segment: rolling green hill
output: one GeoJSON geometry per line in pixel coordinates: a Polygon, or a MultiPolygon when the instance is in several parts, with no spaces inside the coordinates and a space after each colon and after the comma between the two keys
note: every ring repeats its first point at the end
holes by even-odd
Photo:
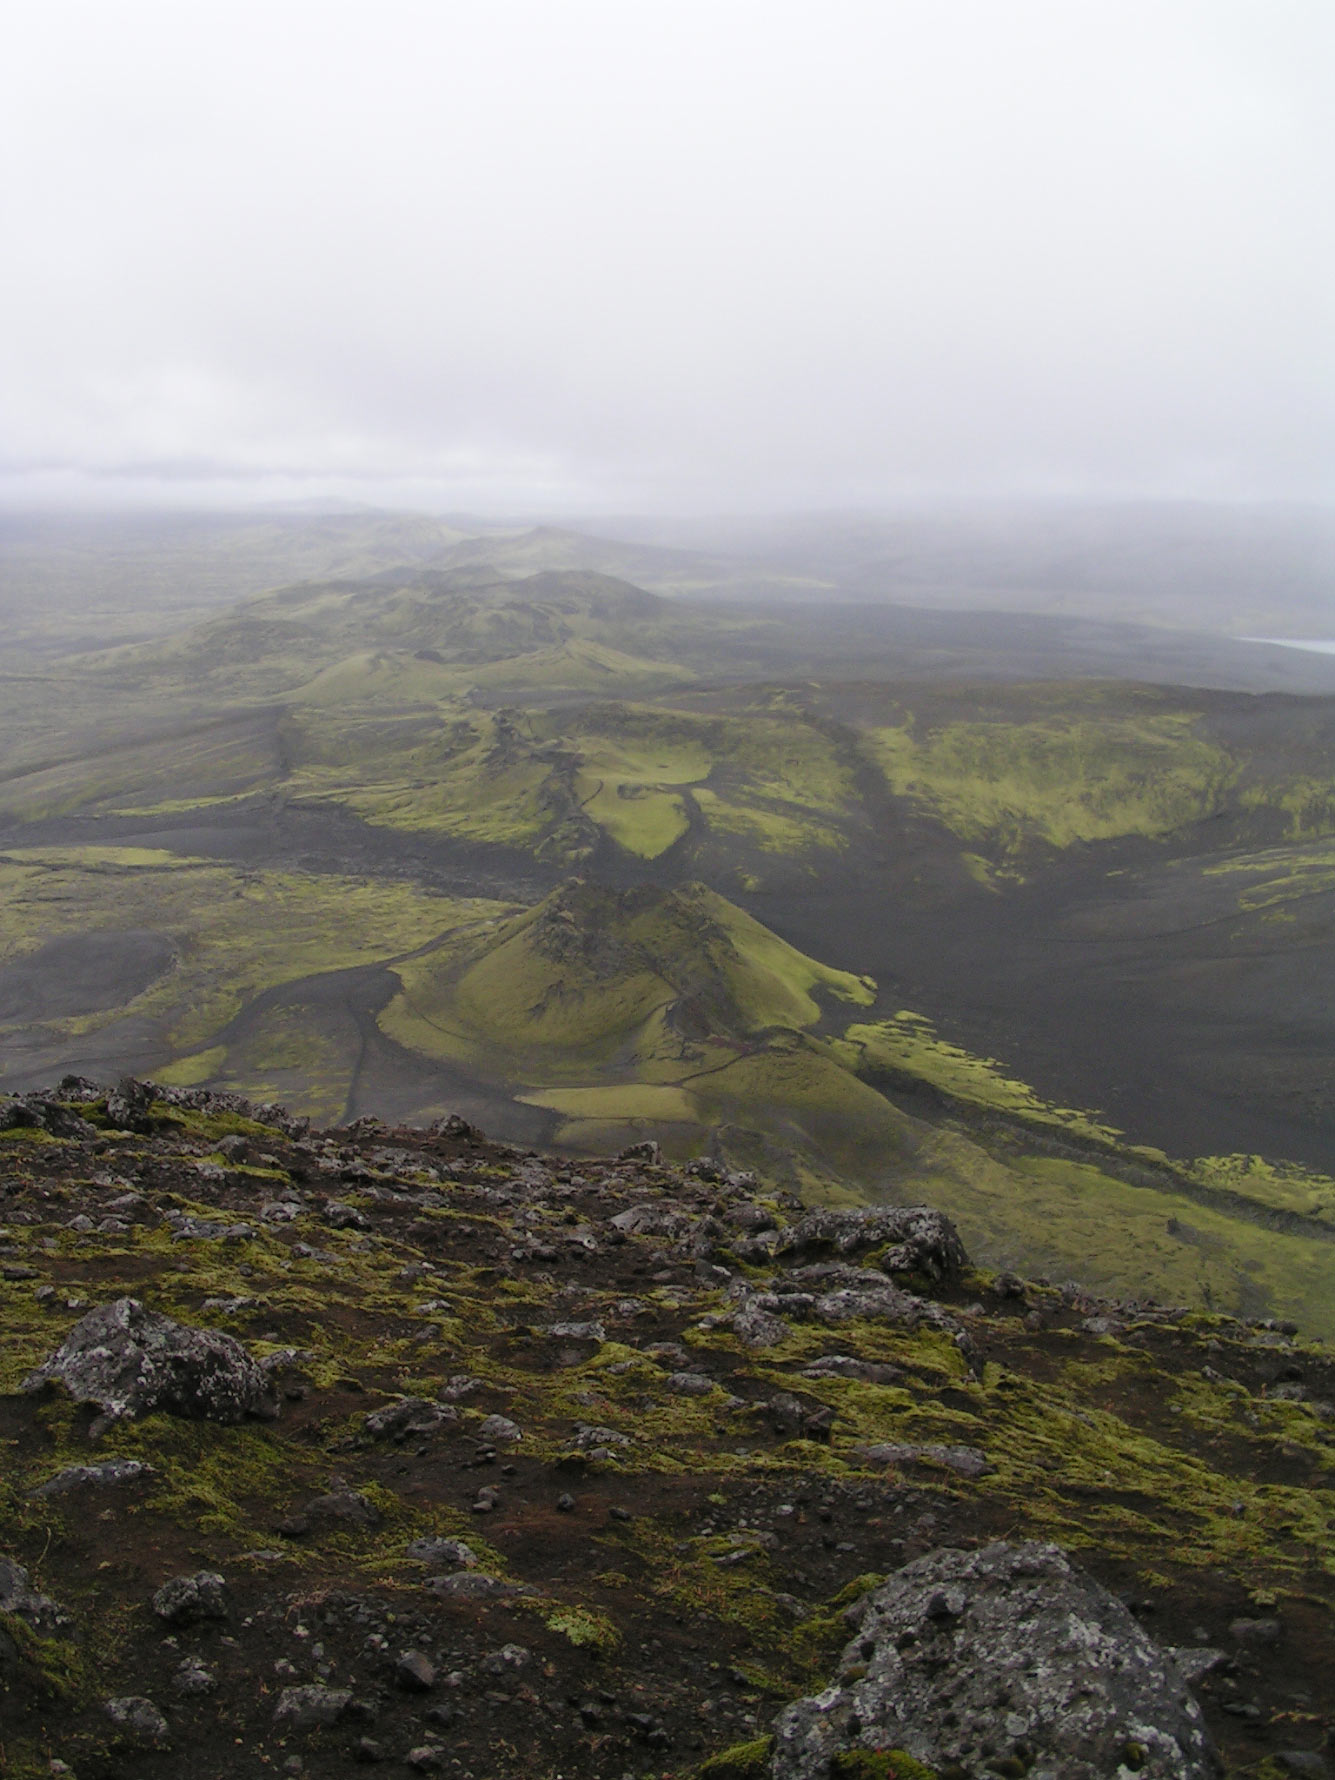
{"type": "Polygon", "coordinates": [[[378,1105],[419,1123],[461,1108],[514,1139],[602,1153],[651,1137],[682,1158],[705,1151],[819,1199],[926,1199],[947,1209],[992,1266],[1026,1265],[1101,1287],[1255,1313],[1298,1315],[1313,1329],[1335,1329],[1335,1182],[1301,1168],[1232,1155],[1173,1161],[1087,1114],[1053,1105],[1000,1064],[950,1043],[871,980],[813,960],[704,885],[617,890],[573,880],[528,909],[365,880],[244,870],[152,849],[110,848],[18,849],[0,859],[0,1028],[6,1084],[128,1063],[170,1085],[244,1089],[323,1117],[348,1117],[378,1105]]]}
{"type": "Polygon", "coordinates": [[[1335,1129],[1329,972],[1335,964],[1335,700],[1093,677],[1093,662],[1140,663],[1142,642],[1020,619],[935,629],[921,614],[709,607],[664,598],[588,567],[530,567],[578,551],[567,536],[509,539],[502,571],[449,544],[452,561],[282,587],[158,641],[86,655],[25,676],[0,714],[0,1085],[32,1086],[70,1069],[103,1077],[120,1069],[280,1099],[327,1120],[373,1112],[424,1120],[457,1109],[510,1140],[603,1151],[653,1136],[682,1158],[706,1149],[819,1197],[928,1198],[952,1211],[980,1256],[1116,1290],[1329,1319],[1335,1129]]]}

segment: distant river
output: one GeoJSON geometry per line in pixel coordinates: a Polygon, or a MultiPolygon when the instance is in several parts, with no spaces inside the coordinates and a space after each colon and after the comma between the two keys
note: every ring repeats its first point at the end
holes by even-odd
{"type": "Polygon", "coordinates": [[[1301,639],[1247,636],[1240,640],[1280,646],[1325,654],[1335,654],[1335,639],[1301,639]]]}

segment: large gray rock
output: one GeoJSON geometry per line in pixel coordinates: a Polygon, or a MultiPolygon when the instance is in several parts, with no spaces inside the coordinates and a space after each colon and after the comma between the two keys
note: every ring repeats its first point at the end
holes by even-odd
{"type": "Polygon", "coordinates": [[[77,1401],[98,1404],[107,1423],[159,1410],[186,1417],[235,1423],[250,1415],[272,1417],[277,1410],[266,1374],[237,1340],[219,1331],[186,1327],[128,1297],[90,1311],[74,1327],[56,1352],[24,1380],[23,1390],[34,1393],[53,1381],[61,1381],[77,1401]]]}
{"type": "Polygon", "coordinates": [[[744,1282],[734,1282],[732,1294],[738,1306],[730,1318],[734,1331],[750,1347],[774,1346],[791,1334],[792,1321],[819,1321],[833,1325],[856,1319],[882,1320],[913,1330],[925,1325],[949,1335],[969,1360],[974,1359],[972,1342],[963,1326],[938,1304],[907,1291],[877,1271],[836,1262],[811,1264],[775,1279],[768,1290],[754,1291],[744,1282]]]}
{"type": "Polygon", "coordinates": [[[456,1538],[441,1536],[426,1536],[413,1541],[406,1548],[408,1557],[433,1565],[455,1569],[476,1567],[478,1561],[476,1553],[467,1543],[456,1538]]]}
{"type": "Polygon", "coordinates": [[[183,1626],[206,1620],[226,1620],[229,1612],[227,1588],[224,1578],[216,1572],[202,1571],[189,1575],[181,1575],[169,1580],[152,1597],[152,1607],[155,1615],[173,1625],[183,1626]]]}
{"type": "Polygon", "coordinates": [[[783,1255],[828,1249],[845,1256],[889,1243],[880,1263],[884,1271],[918,1273],[934,1280],[954,1278],[969,1261],[953,1222],[932,1207],[821,1208],[809,1212],[783,1233],[777,1252],[783,1255]]]}
{"type": "Polygon", "coordinates": [[[166,1718],[151,1700],[142,1696],[125,1696],[108,1699],[104,1703],[104,1709],[115,1727],[116,1741],[138,1748],[155,1749],[168,1747],[170,1743],[169,1729],[166,1718]]]}
{"type": "Polygon", "coordinates": [[[1032,1780],[1208,1780],[1219,1772],[1200,1712],[1170,1657],[1155,1646],[1116,1597],[1074,1567],[1055,1545],[997,1543],[975,1552],[940,1550],[910,1563],[863,1599],[859,1632],[842,1654],[841,1679],[821,1694],[792,1704],[776,1720],[772,1780],[826,1780],[832,1758],[847,1749],[901,1748],[941,1774],[975,1776],[1008,1760],[1019,1763],[1032,1780]]]}
{"type": "Polygon", "coordinates": [[[432,1432],[444,1424],[452,1424],[458,1421],[458,1412],[452,1405],[411,1397],[388,1404],[366,1416],[363,1424],[365,1432],[373,1439],[389,1438],[398,1441],[432,1432]]]}
{"type": "Polygon", "coordinates": [[[35,1497],[61,1496],[85,1485],[102,1487],[125,1483],[153,1475],[153,1468],[144,1461],[130,1459],[108,1461],[96,1464],[66,1467],[31,1492],[35,1497]]]}

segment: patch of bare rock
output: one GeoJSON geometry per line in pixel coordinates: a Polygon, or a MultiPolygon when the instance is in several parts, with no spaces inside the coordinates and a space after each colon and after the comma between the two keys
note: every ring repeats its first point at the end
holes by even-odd
{"type": "Polygon", "coordinates": [[[1212,1780],[1220,1772],[1200,1709],[1171,1657],[1159,1650],[1119,1600],[1075,1567],[1055,1544],[998,1542],[973,1552],[944,1549],[910,1563],[857,1604],[857,1634],[844,1650],[838,1678],[826,1689],[787,1708],[776,1720],[772,1780],[828,1780],[834,1758],[849,1750],[903,1749],[948,1780],[966,1780],[977,1772],[1026,1774],[1032,1780],[1212,1780]]]}
{"type": "Polygon", "coordinates": [[[268,1377],[237,1340],[217,1330],[188,1328],[126,1297],[88,1312],[74,1327],[55,1353],[25,1378],[23,1388],[31,1394],[58,1380],[77,1402],[96,1404],[102,1413],[95,1427],[100,1433],[116,1421],[160,1410],[187,1417],[235,1424],[248,1416],[272,1417],[277,1411],[268,1377]]]}

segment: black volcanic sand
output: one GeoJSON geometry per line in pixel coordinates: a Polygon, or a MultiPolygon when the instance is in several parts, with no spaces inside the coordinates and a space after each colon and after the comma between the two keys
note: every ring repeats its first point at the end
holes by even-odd
{"type": "MultiPolygon", "coordinates": [[[[1335,1103],[1327,1072],[1335,1036],[1335,896],[1310,901],[1301,945],[1240,922],[1232,875],[1204,877],[1192,866],[1188,840],[1173,848],[1142,841],[1086,847],[1033,882],[993,895],[963,877],[955,837],[886,800],[873,855],[852,863],[839,884],[765,896],[728,892],[782,938],[823,962],[877,979],[883,1007],[909,1007],[932,1018],[944,1038],[989,1057],[1055,1104],[1100,1112],[1130,1138],[1178,1156],[1254,1152],[1335,1174],[1335,1103]]],[[[366,825],[344,813],[272,807],[261,822],[243,807],[219,811],[206,827],[195,815],[144,827],[127,818],[55,820],[0,836],[0,844],[155,846],[186,854],[318,872],[363,872],[413,880],[442,893],[533,902],[567,874],[511,849],[473,847],[366,825]]],[[[544,1128],[517,1129],[515,1107],[491,1086],[405,1052],[373,1026],[389,978],[374,970],[309,978],[266,993],[239,1018],[254,1019],[270,1001],[339,1003],[356,1032],[348,1041],[363,1051],[367,1088],[353,1091],[354,1108],[391,1106],[401,1117],[422,1105],[459,1103],[515,1140],[542,1141],[544,1128]]],[[[15,1088],[35,1087],[66,1068],[105,1074],[115,1067],[149,1069],[152,1045],[136,1032],[94,1034],[71,1049],[43,1045],[8,1075],[15,1088]]],[[[694,878],[693,860],[675,854],[650,863],[602,855],[597,874],[621,884],[694,878]]],[[[62,1006],[86,997],[78,947],[44,947],[44,993],[62,1006]]],[[[148,936],[124,955],[138,960],[139,982],[162,955],[148,936]]],[[[96,993],[110,995],[112,965],[95,949],[104,971],[96,993]]]]}
{"type": "Polygon", "coordinates": [[[123,930],[64,936],[0,968],[0,1020],[51,1020],[97,1012],[121,1005],[141,994],[169,968],[174,947],[166,936],[146,930],[123,930]]]}
{"type": "Polygon", "coordinates": [[[1100,1112],[1131,1139],[1179,1156],[1246,1152],[1296,1160],[1325,1173],[1335,1172],[1335,1095],[1329,1083],[1328,1060],[1335,1047],[1335,923],[1299,953],[1287,946],[1239,959],[1227,923],[1212,919],[1168,933],[1157,932],[1135,887],[1124,891],[1125,931],[1111,937],[1089,932],[1085,917],[1108,910],[1110,883],[1101,868],[1085,881],[1033,885],[1007,894],[956,900],[943,908],[888,907],[884,892],[854,888],[841,895],[744,899],[749,911],[792,944],[840,968],[871,973],[888,1001],[928,1014],[946,1040],[1001,1061],[1006,1071],[1058,1105],[1100,1112]]]}

